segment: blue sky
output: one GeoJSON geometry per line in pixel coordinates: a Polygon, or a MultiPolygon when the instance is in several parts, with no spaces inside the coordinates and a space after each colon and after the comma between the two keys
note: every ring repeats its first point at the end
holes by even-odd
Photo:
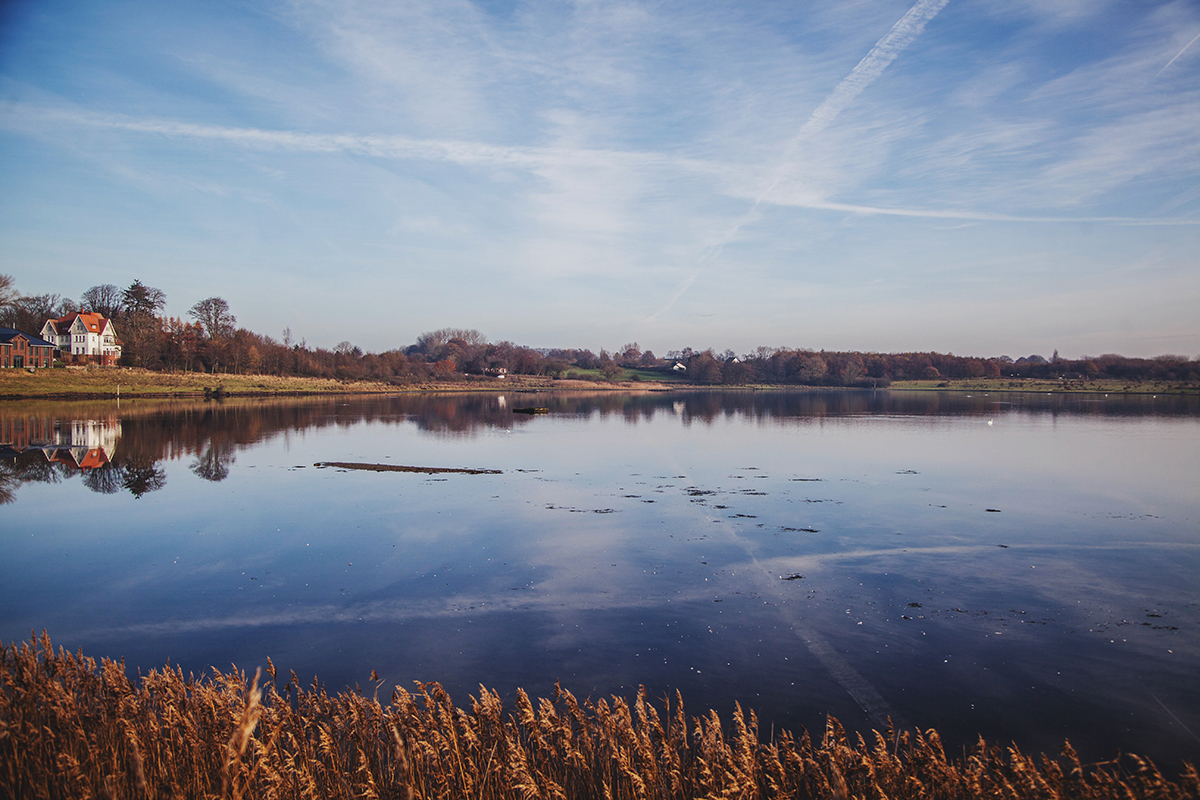
{"type": "Polygon", "coordinates": [[[934,350],[976,355],[1200,353],[1200,3],[1103,0],[850,0],[846,2],[356,2],[349,0],[196,3],[41,0],[4,4],[0,21],[0,265],[22,292],[78,296],[94,284],[143,282],[165,290],[173,316],[211,294],[227,298],[241,325],[278,338],[285,327],[321,347],[347,340],[373,351],[411,344],[420,332],[451,325],[530,345],[614,348],[633,340],[660,353],[685,346],[748,351],[760,345],[884,351],[934,350]]]}

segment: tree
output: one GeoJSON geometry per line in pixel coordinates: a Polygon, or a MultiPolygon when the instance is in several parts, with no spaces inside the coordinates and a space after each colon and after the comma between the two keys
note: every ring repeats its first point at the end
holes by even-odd
{"type": "Polygon", "coordinates": [[[474,329],[443,328],[435,331],[422,333],[417,339],[414,352],[425,355],[428,360],[436,361],[445,359],[447,355],[444,349],[454,340],[459,340],[460,345],[475,346],[485,345],[487,341],[486,336],[474,329]]]}
{"type": "Polygon", "coordinates": [[[166,319],[164,326],[164,348],[162,354],[163,361],[169,369],[181,368],[185,371],[191,371],[194,367],[194,362],[200,347],[200,339],[202,332],[199,325],[187,323],[176,317],[166,319]]]}
{"type": "Polygon", "coordinates": [[[20,296],[4,313],[5,321],[9,326],[37,336],[47,320],[60,317],[74,309],[75,304],[71,300],[63,298],[56,294],[20,296]]]}
{"type": "Polygon", "coordinates": [[[710,349],[692,357],[687,364],[689,377],[694,381],[701,384],[714,385],[722,382],[723,378],[721,364],[710,349]]]}
{"type": "Polygon", "coordinates": [[[121,332],[122,358],[128,364],[145,368],[156,368],[161,365],[160,358],[165,342],[164,321],[154,316],[139,313],[125,316],[121,332]]]}
{"type": "Polygon", "coordinates": [[[801,383],[811,384],[819,382],[826,375],[828,368],[827,363],[819,354],[809,351],[798,352],[794,360],[794,378],[801,383]]]}
{"type": "Polygon", "coordinates": [[[13,278],[9,275],[0,274],[0,313],[8,311],[15,303],[20,296],[19,292],[16,291],[13,278]]]}
{"type": "Polygon", "coordinates": [[[164,293],[159,289],[142,284],[139,280],[135,280],[129,287],[122,291],[121,298],[122,311],[128,315],[140,315],[154,318],[165,306],[166,298],[164,293]]]}
{"type": "Polygon", "coordinates": [[[163,343],[164,324],[157,316],[165,306],[165,294],[159,289],[142,284],[138,279],[121,293],[123,360],[135,366],[150,368],[158,365],[163,343]]]}
{"type": "Polygon", "coordinates": [[[210,297],[195,304],[189,311],[189,315],[199,323],[210,340],[224,340],[232,337],[235,329],[236,317],[230,312],[229,305],[222,297],[210,297]]]}
{"type": "Polygon", "coordinates": [[[111,319],[120,313],[123,305],[122,292],[118,287],[112,284],[101,284],[89,288],[81,297],[82,310],[90,311],[111,319]]]}

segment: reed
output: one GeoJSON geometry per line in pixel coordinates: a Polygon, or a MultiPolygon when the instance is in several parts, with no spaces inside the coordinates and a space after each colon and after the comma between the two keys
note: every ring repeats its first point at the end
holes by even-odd
{"type": "Polygon", "coordinates": [[[54,650],[47,634],[3,648],[0,658],[0,796],[11,798],[223,798],[535,799],[598,798],[637,800],[664,798],[1200,798],[1200,774],[1189,764],[1177,780],[1168,779],[1150,762],[1133,755],[1085,766],[1067,743],[1057,759],[980,742],[961,758],[947,758],[936,732],[875,731],[871,740],[850,736],[830,717],[820,742],[785,732],[763,742],[755,714],[737,707],[727,725],[714,711],[689,718],[678,694],[656,707],[641,690],[632,704],[622,697],[580,702],[563,687],[535,704],[522,690],[508,710],[497,693],[482,687],[466,712],[436,683],[418,684],[412,692],[397,688],[385,704],[359,690],[330,695],[317,682],[304,688],[294,674],[279,688],[274,664],[268,660],[266,681],[237,670],[196,677],[167,666],[131,683],[122,663],[54,650]]]}

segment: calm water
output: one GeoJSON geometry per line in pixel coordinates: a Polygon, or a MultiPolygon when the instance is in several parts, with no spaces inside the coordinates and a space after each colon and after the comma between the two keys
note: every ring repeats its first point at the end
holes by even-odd
{"type": "Polygon", "coordinates": [[[681,690],[689,710],[755,708],[763,725],[821,731],[826,712],[864,731],[890,716],[903,726],[937,727],[952,749],[984,737],[1053,752],[1067,736],[1087,758],[1110,758],[1118,749],[1148,754],[1168,766],[1200,757],[1200,412],[1196,399],[898,393],[720,392],[691,394],[430,396],[335,400],[11,405],[0,407],[0,537],[0,638],[9,643],[46,628],[57,643],[93,656],[125,657],[131,670],[178,663],[186,670],[274,663],[335,689],[368,681],[372,668],[390,684],[440,680],[463,705],[479,686],[549,696],[557,679],[580,696],[681,690]],[[350,471],[313,465],[327,461],[501,470],[485,475],[350,471]],[[514,415],[514,406],[549,406],[546,416],[514,415]]]}

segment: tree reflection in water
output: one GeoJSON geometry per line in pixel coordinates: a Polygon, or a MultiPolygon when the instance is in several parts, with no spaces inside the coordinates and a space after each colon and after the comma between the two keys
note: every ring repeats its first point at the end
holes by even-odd
{"type": "Polygon", "coordinates": [[[233,443],[213,441],[197,459],[190,465],[190,470],[199,477],[205,480],[218,483],[228,477],[230,471],[229,467],[236,459],[233,443]]]}
{"type": "MultiPolygon", "coordinates": [[[[470,438],[487,429],[514,429],[537,422],[512,412],[505,392],[470,394],[410,394],[397,396],[233,399],[220,401],[139,401],[128,409],[83,402],[0,405],[0,504],[12,503],[21,484],[56,483],[79,474],[88,490],[109,495],[127,491],[139,498],[166,485],[165,460],[192,456],[190,471],[204,481],[221,482],[228,478],[238,450],[281,435],[333,426],[346,427],[362,422],[381,421],[387,424],[412,424],[422,431],[444,438],[470,438]]],[[[1075,395],[954,393],[852,390],[764,391],[726,389],[721,391],[623,392],[545,392],[520,394],[520,404],[547,408],[556,416],[618,416],[633,424],[664,412],[678,416],[685,425],[710,425],[729,417],[810,422],[824,418],[866,415],[991,417],[1000,408],[1038,415],[1161,416],[1195,416],[1200,398],[1181,396],[1155,398],[1075,395]]]]}

